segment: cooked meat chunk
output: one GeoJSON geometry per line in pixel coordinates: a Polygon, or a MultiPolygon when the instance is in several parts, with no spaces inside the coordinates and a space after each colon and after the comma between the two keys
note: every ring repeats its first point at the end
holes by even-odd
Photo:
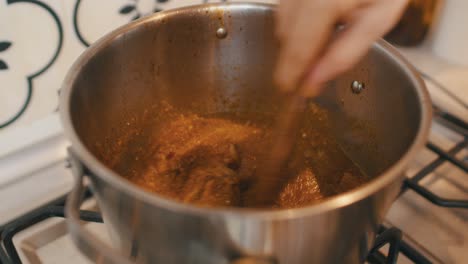
{"type": "Polygon", "coordinates": [[[190,171],[182,193],[182,201],[207,206],[240,206],[241,196],[240,198],[239,179],[237,173],[220,162],[206,162],[208,163],[192,168],[190,171]]]}
{"type": "Polygon", "coordinates": [[[255,158],[256,149],[252,143],[262,139],[262,130],[256,127],[218,118],[202,118],[192,115],[190,116],[180,116],[168,125],[165,130],[154,139],[156,147],[153,160],[142,177],[137,177],[134,181],[141,186],[152,191],[177,200],[207,206],[241,206],[240,184],[253,174],[256,165],[255,158]],[[241,160],[240,153],[244,153],[241,160]]]}
{"type": "Polygon", "coordinates": [[[288,208],[299,207],[309,205],[321,200],[325,197],[320,193],[320,187],[317,181],[316,177],[313,173],[311,169],[307,169],[302,171],[294,178],[286,184],[284,188],[280,194],[278,199],[277,206],[281,208],[288,208]]]}

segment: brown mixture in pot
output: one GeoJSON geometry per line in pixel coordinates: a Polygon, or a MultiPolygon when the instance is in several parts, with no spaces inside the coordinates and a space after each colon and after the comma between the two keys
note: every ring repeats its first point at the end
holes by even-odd
{"type": "MultiPolygon", "coordinates": [[[[253,120],[242,118],[242,114],[216,114],[207,116],[175,113],[171,107],[166,107],[167,115],[171,116],[151,138],[148,148],[150,154],[146,156],[145,166],[138,173],[134,170],[124,172],[117,170],[131,181],[150,191],[178,201],[205,206],[219,206],[250,207],[246,193],[255,191],[252,183],[259,180],[256,175],[257,167],[269,148],[271,137],[271,123],[265,122],[260,118],[253,120]]],[[[275,203],[271,204],[271,208],[290,208],[310,205],[330,196],[347,191],[364,183],[368,180],[354,163],[348,158],[334,139],[326,130],[328,122],[326,112],[311,104],[309,122],[302,129],[297,145],[284,172],[284,180],[283,187],[279,193],[271,193],[275,198],[275,203]]],[[[262,116],[250,114],[245,116],[262,116]]]]}

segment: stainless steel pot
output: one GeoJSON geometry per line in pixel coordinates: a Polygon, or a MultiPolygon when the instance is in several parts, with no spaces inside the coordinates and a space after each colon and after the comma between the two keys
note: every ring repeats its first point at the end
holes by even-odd
{"type": "Polygon", "coordinates": [[[425,142],[430,124],[431,113],[430,100],[423,83],[409,64],[390,46],[383,41],[376,43],[368,55],[351,71],[332,82],[317,102],[330,111],[338,140],[346,151],[361,168],[375,177],[370,183],[317,204],[304,208],[273,211],[246,209],[211,209],[182,204],[148,193],[132,184],[106,166],[115,154],[105,151],[118,145],[116,140],[126,136],[129,130],[145,127],[145,116],[158,113],[154,103],[164,99],[187,111],[197,112],[248,111],[273,111],[282,99],[272,83],[272,72],[278,46],[273,33],[275,7],[270,5],[239,3],[195,6],[159,13],[121,27],[98,41],[82,54],[66,76],[61,94],[60,109],[66,133],[71,142],[70,157],[77,181],[66,209],[69,230],[77,246],[94,261],[112,263],[236,263],[351,263],[363,261],[374,239],[375,233],[385,214],[400,190],[405,166],[425,142]],[[105,245],[80,226],[77,213],[85,176],[89,181],[117,249],[105,245]]]}

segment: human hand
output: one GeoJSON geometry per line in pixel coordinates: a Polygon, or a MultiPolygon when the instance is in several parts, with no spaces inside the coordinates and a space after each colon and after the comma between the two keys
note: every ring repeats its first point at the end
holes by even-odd
{"type": "Polygon", "coordinates": [[[364,56],[375,41],[391,29],[397,22],[409,0],[282,0],[277,11],[276,32],[281,44],[280,52],[275,74],[275,80],[283,91],[292,91],[301,83],[301,94],[308,96],[314,96],[319,94],[323,83],[348,70],[364,56]],[[337,24],[345,24],[344,29],[336,31],[337,24]]]}

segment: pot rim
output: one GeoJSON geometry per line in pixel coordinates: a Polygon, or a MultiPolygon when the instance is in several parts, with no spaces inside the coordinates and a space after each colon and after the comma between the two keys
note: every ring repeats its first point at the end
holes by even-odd
{"type": "Polygon", "coordinates": [[[74,153],[89,171],[113,187],[145,203],[161,207],[169,211],[200,215],[224,215],[230,217],[247,217],[263,219],[290,219],[319,214],[337,209],[357,202],[364,199],[381,190],[386,186],[399,179],[406,166],[423,146],[427,140],[431,124],[432,110],[430,97],[423,81],[416,70],[398,51],[385,41],[380,39],[373,45],[373,49],[377,49],[385,53],[390,60],[399,65],[404,72],[410,79],[416,92],[421,110],[421,117],[417,133],[413,141],[401,158],[386,170],[366,184],[349,191],[329,198],[319,203],[304,207],[289,209],[268,209],[217,207],[216,208],[200,207],[171,200],[145,190],[133,184],[103,164],[86,148],[77,135],[72,123],[70,112],[70,103],[72,91],[72,85],[83,67],[92,57],[111,43],[122,34],[136,28],[171,15],[183,12],[192,12],[199,9],[226,8],[256,8],[274,10],[277,5],[258,3],[238,3],[229,3],[204,4],[168,10],[157,13],[130,23],[120,27],[98,40],[82,53],[69,70],[63,82],[60,97],[60,114],[65,134],[70,141],[74,153]]]}

